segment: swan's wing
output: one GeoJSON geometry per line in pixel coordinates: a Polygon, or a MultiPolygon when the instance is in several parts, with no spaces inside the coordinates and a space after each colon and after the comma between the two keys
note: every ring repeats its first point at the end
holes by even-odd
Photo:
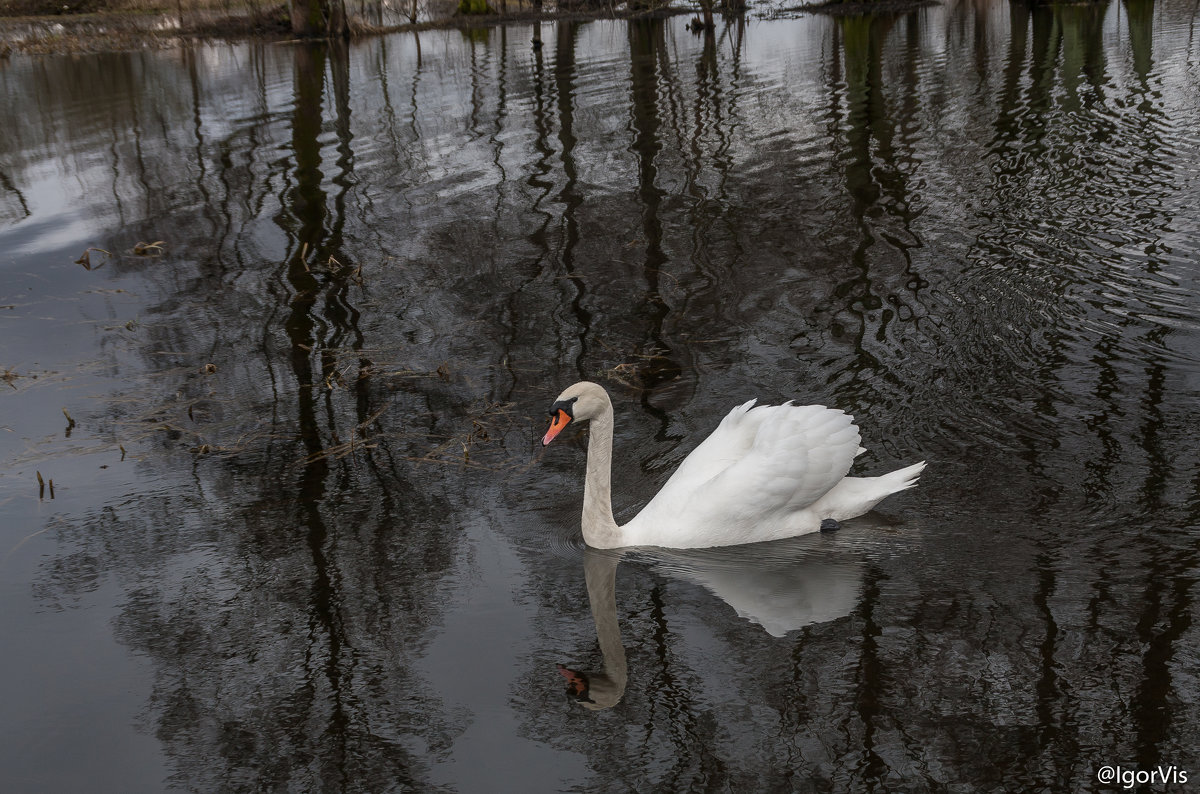
{"type": "Polygon", "coordinates": [[[780,406],[769,413],[759,425],[750,448],[742,458],[697,488],[688,507],[711,517],[723,516],[724,520],[737,523],[757,520],[761,517],[803,509],[814,502],[845,477],[859,451],[860,435],[852,417],[839,410],[814,406],[780,406]]]}
{"type": "Polygon", "coordinates": [[[756,400],[751,400],[732,409],[713,432],[684,459],[658,494],[676,492],[686,498],[696,487],[722,472],[745,456],[752,447],[757,430],[770,407],[753,409],[756,400]]]}
{"type": "Polygon", "coordinates": [[[655,523],[678,513],[685,508],[698,488],[742,459],[751,449],[758,429],[771,407],[761,407],[751,410],[757,400],[751,400],[732,409],[713,432],[683,460],[668,480],[634,520],[655,523]]]}
{"type": "Polygon", "coordinates": [[[704,523],[711,526],[745,524],[775,512],[799,509],[812,503],[844,477],[859,449],[859,435],[852,418],[841,411],[820,406],[761,406],[754,409],[752,400],[732,410],[713,434],[692,452],[654,498],[635,519],[639,526],[650,527],[676,524],[685,516],[703,517],[704,523]]]}

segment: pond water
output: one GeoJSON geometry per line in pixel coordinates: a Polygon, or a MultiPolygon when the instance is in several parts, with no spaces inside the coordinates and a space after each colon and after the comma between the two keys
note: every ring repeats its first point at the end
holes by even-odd
{"type": "Polygon", "coordinates": [[[691,35],[678,20],[543,25],[539,50],[529,26],[388,36],[335,48],[239,43],[152,52],[0,61],[0,636],[0,777],[9,791],[1074,791],[1098,789],[1101,766],[1200,779],[1200,418],[1200,16],[1193,0],[1128,1],[1054,7],[962,1],[894,17],[729,20],[710,37],[691,35]],[[854,470],[868,475],[928,459],[922,483],[839,530],[758,546],[687,552],[586,550],[578,533],[586,433],[540,448],[548,406],[563,387],[584,377],[606,385],[617,407],[615,497],[618,519],[630,518],[731,407],[752,398],[832,404],[856,415],[867,449],[854,470]]]}

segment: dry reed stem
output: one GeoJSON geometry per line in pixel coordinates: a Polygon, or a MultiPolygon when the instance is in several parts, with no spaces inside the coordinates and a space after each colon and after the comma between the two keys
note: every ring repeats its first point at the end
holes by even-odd
{"type": "Polygon", "coordinates": [[[132,251],[133,255],[143,257],[156,256],[160,256],[164,253],[163,242],[165,241],[160,240],[150,243],[140,241],[134,245],[132,251]]]}

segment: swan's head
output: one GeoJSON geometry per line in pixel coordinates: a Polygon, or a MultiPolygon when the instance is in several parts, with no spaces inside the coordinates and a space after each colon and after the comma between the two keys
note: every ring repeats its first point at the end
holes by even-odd
{"type": "Polygon", "coordinates": [[[611,410],[611,402],[605,390],[597,384],[583,381],[570,386],[562,392],[552,405],[549,412],[551,424],[542,441],[543,446],[547,445],[565,429],[572,421],[580,422],[596,418],[611,410]]]}

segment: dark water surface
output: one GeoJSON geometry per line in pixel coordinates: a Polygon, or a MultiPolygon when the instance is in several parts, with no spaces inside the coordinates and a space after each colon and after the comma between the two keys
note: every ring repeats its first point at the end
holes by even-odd
{"type": "Polygon", "coordinates": [[[5,791],[1095,791],[1101,765],[1174,773],[1174,791],[1200,784],[1200,20],[1193,0],[1129,0],[1050,9],[1003,3],[953,3],[894,18],[731,22],[710,39],[688,35],[684,20],[547,25],[537,52],[528,27],[385,37],[338,49],[237,43],[165,52],[0,61],[0,637],[0,776],[5,791]],[[540,450],[546,408],[562,387],[584,377],[605,383],[617,404],[617,517],[632,515],[729,408],[751,397],[823,402],[856,414],[868,449],[855,470],[869,474],[927,458],[922,484],[834,534],[723,551],[586,553],[578,534],[584,436],[540,450]],[[568,696],[559,663],[588,681],[590,704],[568,696]]]}

